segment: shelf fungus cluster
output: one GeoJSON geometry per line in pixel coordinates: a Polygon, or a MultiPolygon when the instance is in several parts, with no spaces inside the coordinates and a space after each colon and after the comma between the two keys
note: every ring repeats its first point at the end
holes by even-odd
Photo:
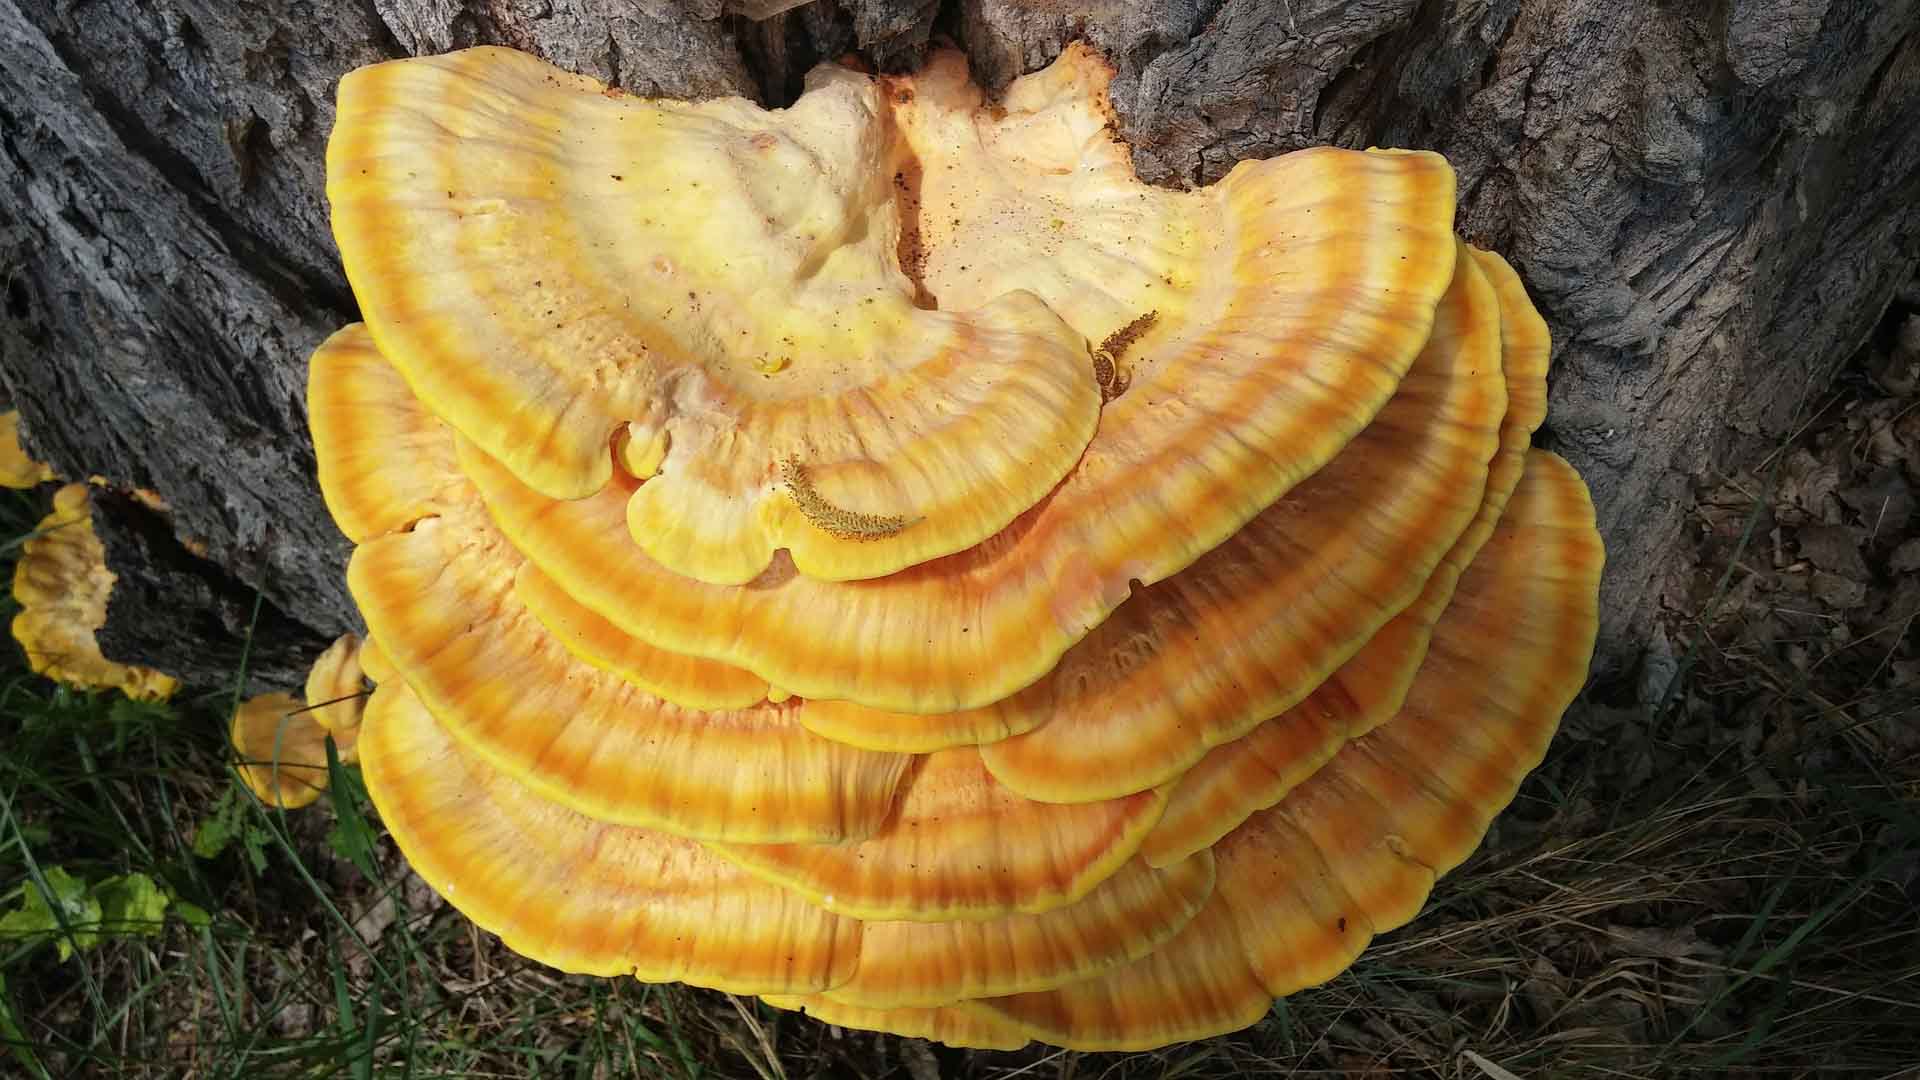
{"type": "Polygon", "coordinates": [[[336,758],[344,765],[358,761],[358,737],[366,699],[360,637],[350,634],[342,636],[320,654],[310,669],[303,696],[285,692],[268,693],[241,701],[230,721],[229,731],[238,777],[264,804],[281,809],[297,809],[314,803],[329,789],[331,777],[326,742],[333,741],[336,758]]]}
{"type": "MultiPolygon", "coordinates": [[[[105,483],[97,476],[89,483],[67,483],[54,492],[52,509],[22,543],[13,579],[13,596],[18,609],[11,622],[11,631],[34,672],[80,691],[118,690],[135,699],[160,701],[172,697],[179,685],[172,676],[154,669],[111,661],[102,654],[95,634],[105,625],[109,601],[116,576],[107,566],[105,548],[92,527],[90,483],[105,483]]],[[[31,459],[20,444],[18,412],[0,412],[0,486],[25,490],[58,479],[48,465],[31,459]]],[[[135,490],[134,496],[159,511],[166,506],[154,492],[135,490]]]]}
{"type": "Polygon", "coordinates": [[[1282,996],[1335,976],[1374,935],[1413,918],[1436,878],[1466,858],[1543,750],[1587,672],[1602,555],[1584,485],[1563,461],[1528,446],[1545,410],[1546,329],[1507,263],[1455,239],[1453,173],[1433,153],[1315,149],[1241,164],[1209,188],[1178,193],[1138,182],[1106,97],[1106,64],[1077,45],[988,104],[951,53],[909,77],[820,68],[792,108],[637,100],[508,50],[480,49],[371,67],[344,79],[326,166],[335,232],[366,321],[338,331],[312,358],[308,400],[324,497],[355,549],[348,581],[370,630],[360,660],[375,682],[357,744],[368,788],[405,856],[453,904],[516,950],[562,969],[722,987],[833,1022],[978,1046],[1147,1047],[1244,1028],[1282,996]]]}

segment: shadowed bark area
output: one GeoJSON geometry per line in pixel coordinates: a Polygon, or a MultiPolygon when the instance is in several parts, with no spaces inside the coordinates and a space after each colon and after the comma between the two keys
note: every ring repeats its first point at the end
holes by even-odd
{"type": "Polygon", "coordinates": [[[279,606],[185,548],[174,535],[168,515],[154,511],[133,497],[112,491],[97,491],[90,501],[95,530],[107,552],[108,567],[117,577],[109,600],[107,624],[95,635],[104,655],[136,656],[192,685],[210,687],[230,686],[236,672],[246,671],[253,686],[301,687],[316,656],[330,644],[333,637],[287,615],[279,606]]]}
{"type": "Polygon", "coordinates": [[[1920,182],[1920,0],[1745,0],[1663,5],[1584,0],[815,0],[755,23],[732,0],[95,0],[0,0],[0,376],[23,412],[26,444],[63,473],[158,490],[176,510],[160,527],[207,554],[160,558],[154,523],[115,523],[136,504],[102,501],[101,534],[128,577],[165,564],[113,605],[107,652],[213,680],[235,652],[233,598],[265,594],[261,656],[292,657],[358,622],[341,580],[346,545],[329,522],[313,481],[302,391],[306,354],[355,310],[327,230],[322,163],[336,79],[360,63],[481,43],[510,44],[637,93],[790,100],[812,64],[852,53],[879,70],[910,68],[931,41],[960,43],[989,87],[1045,64],[1071,39],[1088,38],[1118,65],[1114,97],[1142,177],[1172,186],[1211,182],[1238,160],[1317,144],[1426,146],[1447,153],[1460,173],[1461,231],[1514,261],[1556,333],[1553,411],[1542,441],[1571,457],[1593,485],[1612,559],[1604,600],[1603,658],[1618,664],[1643,640],[1662,576],[1679,557],[1689,483],[1747,440],[1777,438],[1809,388],[1862,338],[1917,260],[1914,205],[1920,182]]]}

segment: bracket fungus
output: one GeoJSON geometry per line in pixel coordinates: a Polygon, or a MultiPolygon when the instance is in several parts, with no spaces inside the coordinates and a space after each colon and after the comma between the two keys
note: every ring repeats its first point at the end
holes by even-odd
{"type": "Polygon", "coordinates": [[[106,566],[105,549],[93,530],[88,484],[72,483],[55,492],[53,508],[23,545],[13,581],[13,597],[21,609],[12,622],[12,631],[34,672],[81,690],[118,689],[135,698],[159,700],[170,698],[179,685],[172,676],[143,666],[122,664],[103,657],[94,634],[104,625],[115,576],[106,566]]]}
{"type": "Polygon", "coordinates": [[[296,809],[314,803],[331,784],[326,745],[331,740],[343,765],[358,761],[358,739],[367,696],[362,665],[363,644],[356,634],[338,637],[311,665],[303,696],[280,691],[243,700],[230,720],[229,733],[241,781],[264,803],[282,809],[296,809]]]}
{"type": "Polygon", "coordinates": [[[247,698],[234,712],[228,731],[236,757],[236,768],[243,783],[267,806],[295,810],[313,803],[326,791],[329,781],[325,744],[328,734],[306,710],[300,697],[283,691],[247,698]]]}
{"type": "Polygon", "coordinates": [[[56,478],[51,467],[30,457],[22,446],[19,436],[19,414],[17,410],[0,411],[0,486],[17,489],[28,489],[56,478]]]}
{"type": "Polygon", "coordinates": [[[801,573],[833,579],[877,576],[973,545],[1002,528],[1059,482],[1091,437],[1100,406],[1085,342],[1036,296],[1014,290],[964,312],[920,307],[894,253],[899,231],[888,180],[897,149],[879,86],[850,72],[821,69],[809,94],[784,113],[768,113],[735,98],[692,104],[630,98],[511,50],[483,49],[362,68],[343,79],[326,168],[336,239],[372,337],[430,407],[536,491],[560,499],[592,495],[612,478],[608,441],[621,428],[639,445],[667,436],[658,471],[625,500],[632,542],[669,569],[703,581],[737,585],[755,577],[783,547],[801,573]]]}
{"type": "Polygon", "coordinates": [[[818,68],[792,108],[638,100],[505,49],[480,49],[365,68],[344,80],[327,162],[335,229],[365,320],[323,343],[309,367],[309,405],[323,495],[355,549],[347,581],[371,632],[358,661],[376,684],[357,743],[370,793],[403,853],[448,900],[520,952],[568,970],[717,986],[840,1023],[976,1046],[1148,1047],[1253,1024],[1277,997],[1333,978],[1377,933],[1414,917],[1436,878],[1466,857],[1540,755],[1587,670],[1602,557],[1584,485],[1563,461],[1528,447],[1545,414],[1546,330],[1512,267],[1453,236],[1453,173],[1430,152],[1316,149],[1240,164],[1214,185],[1178,193],[1138,182],[1106,95],[1111,67],[1077,44],[989,104],[952,51],[907,76],[818,68]]]}

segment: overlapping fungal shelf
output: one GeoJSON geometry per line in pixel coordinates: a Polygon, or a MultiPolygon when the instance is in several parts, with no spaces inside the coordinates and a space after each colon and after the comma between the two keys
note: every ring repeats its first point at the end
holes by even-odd
{"type": "MultiPolygon", "coordinates": [[[[106,552],[92,526],[90,484],[69,483],[55,491],[52,510],[24,541],[14,574],[13,596],[18,609],[10,627],[33,672],[80,690],[117,689],[135,699],[166,700],[178,689],[178,682],[169,674],[141,666],[122,664],[103,657],[95,633],[105,624],[109,599],[116,577],[106,565],[106,552]]],[[[18,447],[16,414],[8,412],[0,422],[0,484],[26,488],[53,478],[49,468],[26,457],[18,447]]],[[[136,493],[157,502],[157,495],[136,493]]]]}
{"type": "Polygon", "coordinates": [[[403,853],[450,902],[519,951],[562,969],[723,987],[842,1024],[983,1047],[1141,1048],[1228,1032],[1258,1021],[1275,998],[1332,978],[1377,934],[1413,918],[1436,878],[1466,858],[1540,756],[1587,671],[1602,555],[1584,485],[1563,461],[1528,445],[1544,414],[1547,333],[1510,266],[1454,238],[1452,171],[1433,153],[1317,149],[1241,164],[1213,186],[1181,193],[1139,184],[1107,103],[1105,62],[1078,45],[988,103],[952,53],[905,77],[820,68],[793,108],[636,100],[508,50],[480,49],[365,68],[343,80],[327,166],[336,233],[363,315],[314,354],[308,397],[324,497],[356,548],[348,578],[371,632],[359,661],[378,685],[357,733],[367,786],[403,853]]]}

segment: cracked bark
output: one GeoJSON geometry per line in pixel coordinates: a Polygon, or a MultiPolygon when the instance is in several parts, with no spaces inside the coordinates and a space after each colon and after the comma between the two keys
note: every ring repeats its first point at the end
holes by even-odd
{"type": "Polygon", "coordinates": [[[1047,63],[1068,40],[1084,36],[1116,61],[1115,100],[1143,177],[1172,185],[1210,182],[1237,160],[1318,144],[1431,146],[1460,171],[1460,230],[1514,260],[1556,332],[1553,412],[1542,441],[1575,460],[1594,487],[1611,553],[1601,655],[1615,665],[1630,656],[1655,611],[1660,575],[1679,558],[1689,482],[1753,441],[1778,437],[1807,388],[1864,336],[1916,261],[1914,207],[1920,178],[1920,0],[1736,0],[1662,5],[1586,0],[820,0],[752,23],[725,0],[218,0],[0,0],[0,377],[23,413],[28,445],[63,473],[158,489],[176,510],[156,520],[128,500],[103,499],[95,517],[122,580],[104,637],[108,652],[212,683],[226,678],[261,596],[255,687],[296,683],[304,658],[356,619],[340,578],[345,551],[314,489],[302,390],[306,354],[355,311],[326,228],[322,161],[337,77],[360,63],[487,42],[513,45],[638,93],[790,100],[813,62],[855,51],[880,70],[908,68],[934,39],[957,41],[990,87],[1047,63]]]}

